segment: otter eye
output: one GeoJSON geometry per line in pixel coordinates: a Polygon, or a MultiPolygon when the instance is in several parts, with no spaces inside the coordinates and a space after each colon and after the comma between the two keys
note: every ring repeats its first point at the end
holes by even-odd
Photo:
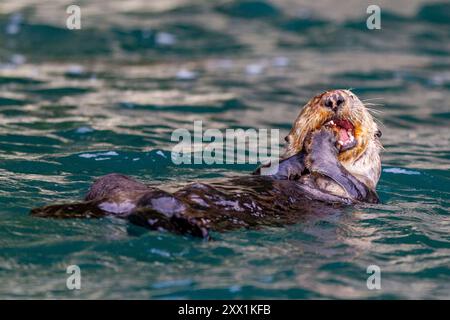
{"type": "Polygon", "coordinates": [[[375,136],[379,138],[380,137],[382,136],[382,132],[380,130],[377,130],[376,134],[375,132],[375,136]]]}
{"type": "Polygon", "coordinates": [[[284,139],[286,142],[289,142],[289,139],[287,135],[284,139]]]}

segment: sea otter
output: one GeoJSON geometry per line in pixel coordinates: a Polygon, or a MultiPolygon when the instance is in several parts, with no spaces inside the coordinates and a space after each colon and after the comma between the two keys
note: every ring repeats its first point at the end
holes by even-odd
{"type": "Polygon", "coordinates": [[[222,231],[240,228],[253,228],[266,225],[275,226],[295,223],[303,214],[326,211],[333,207],[364,202],[375,203],[379,201],[375,190],[381,171],[380,151],[382,147],[379,140],[381,133],[370,113],[358,97],[348,90],[331,90],[315,96],[303,107],[286,139],[287,147],[276,168],[268,175],[261,175],[261,167],[251,175],[204,183],[192,183],[173,193],[152,186],[148,186],[129,177],[115,173],[104,176],[94,182],[83,202],[48,206],[31,210],[31,214],[38,217],[69,218],[92,218],[113,215],[150,229],[163,230],[205,238],[210,238],[210,231],[222,231]]]}

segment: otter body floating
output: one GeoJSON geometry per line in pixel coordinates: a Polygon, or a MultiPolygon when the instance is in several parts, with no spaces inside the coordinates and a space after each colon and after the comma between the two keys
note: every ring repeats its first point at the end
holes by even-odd
{"type": "Polygon", "coordinates": [[[134,224],[156,230],[163,230],[205,238],[209,238],[210,231],[223,231],[241,228],[257,228],[263,226],[279,226],[298,222],[300,218],[308,214],[324,213],[335,210],[339,206],[363,202],[375,203],[379,202],[375,189],[381,172],[379,131],[373,119],[359,99],[348,90],[334,90],[316,96],[303,108],[287,138],[288,146],[279,164],[277,172],[272,175],[260,176],[260,167],[251,175],[211,182],[190,184],[173,193],[149,186],[121,174],[110,174],[98,179],[91,187],[83,202],[55,205],[32,209],[31,214],[38,217],[65,218],[96,218],[112,215],[126,219],[134,224]]]}

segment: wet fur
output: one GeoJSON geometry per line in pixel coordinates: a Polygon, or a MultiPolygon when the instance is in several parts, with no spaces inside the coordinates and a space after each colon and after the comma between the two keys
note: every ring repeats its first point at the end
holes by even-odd
{"type": "Polygon", "coordinates": [[[379,202],[374,188],[378,180],[380,167],[378,152],[381,145],[370,136],[377,127],[358,105],[347,105],[343,112],[351,112],[358,125],[358,146],[341,154],[336,147],[336,136],[332,129],[321,127],[328,116],[320,105],[322,94],[312,99],[299,115],[289,136],[287,150],[279,165],[277,172],[269,176],[260,176],[258,170],[253,175],[218,181],[207,184],[199,183],[191,184],[173,193],[149,186],[121,174],[110,174],[100,178],[92,185],[83,202],[54,205],[33,209],[30,214],[39,217],[66,218],[97,218],[110,215],[126,219],[134,224],[156,230],[163,230],[205,238],[209,238],[210,231],[224,231],[239,228],[257,228],[261,226],[279,226],[296,222],[305,214],[318,214],[334,210],[338,206],[360,202],[379,202]]]}

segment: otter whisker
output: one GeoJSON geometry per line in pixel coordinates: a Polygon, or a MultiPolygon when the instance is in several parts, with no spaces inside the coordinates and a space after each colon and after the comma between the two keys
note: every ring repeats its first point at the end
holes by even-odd
{"type": "Polygon", "coordinates": [[[374,109],[367,107],[366,108],[370,113],[377,114],[377,115],[379,114],[383,114],[386,112],[379,110],[374,109]]]}
{"type": "Polygon", "coordinates": [[[378,109],[371,105],[369,106],[365,105],[366,109],[375,110],[373,111],[382,112],[384,111],[378,109]]]}
{"type": "Polygon", "coordinates": [[[361,102],[363,102],[375,100],[381,100],[385,99],[381,97],[377,97],[375,98],[370,98],[361,100],[361,102]]]}
{"type": "Polygon", "coordinates": [[[372,106],[365,106],[366,109],[379,113],[383,113],[386,111],[382,110],[381,110],[372,106]]]}
{"type": "Polygon", "coordinates": [[[373,116],[373,120],[379,125],[383,127],[384,127],[383,123],[378,119],[374,117],[373,116]]]}

